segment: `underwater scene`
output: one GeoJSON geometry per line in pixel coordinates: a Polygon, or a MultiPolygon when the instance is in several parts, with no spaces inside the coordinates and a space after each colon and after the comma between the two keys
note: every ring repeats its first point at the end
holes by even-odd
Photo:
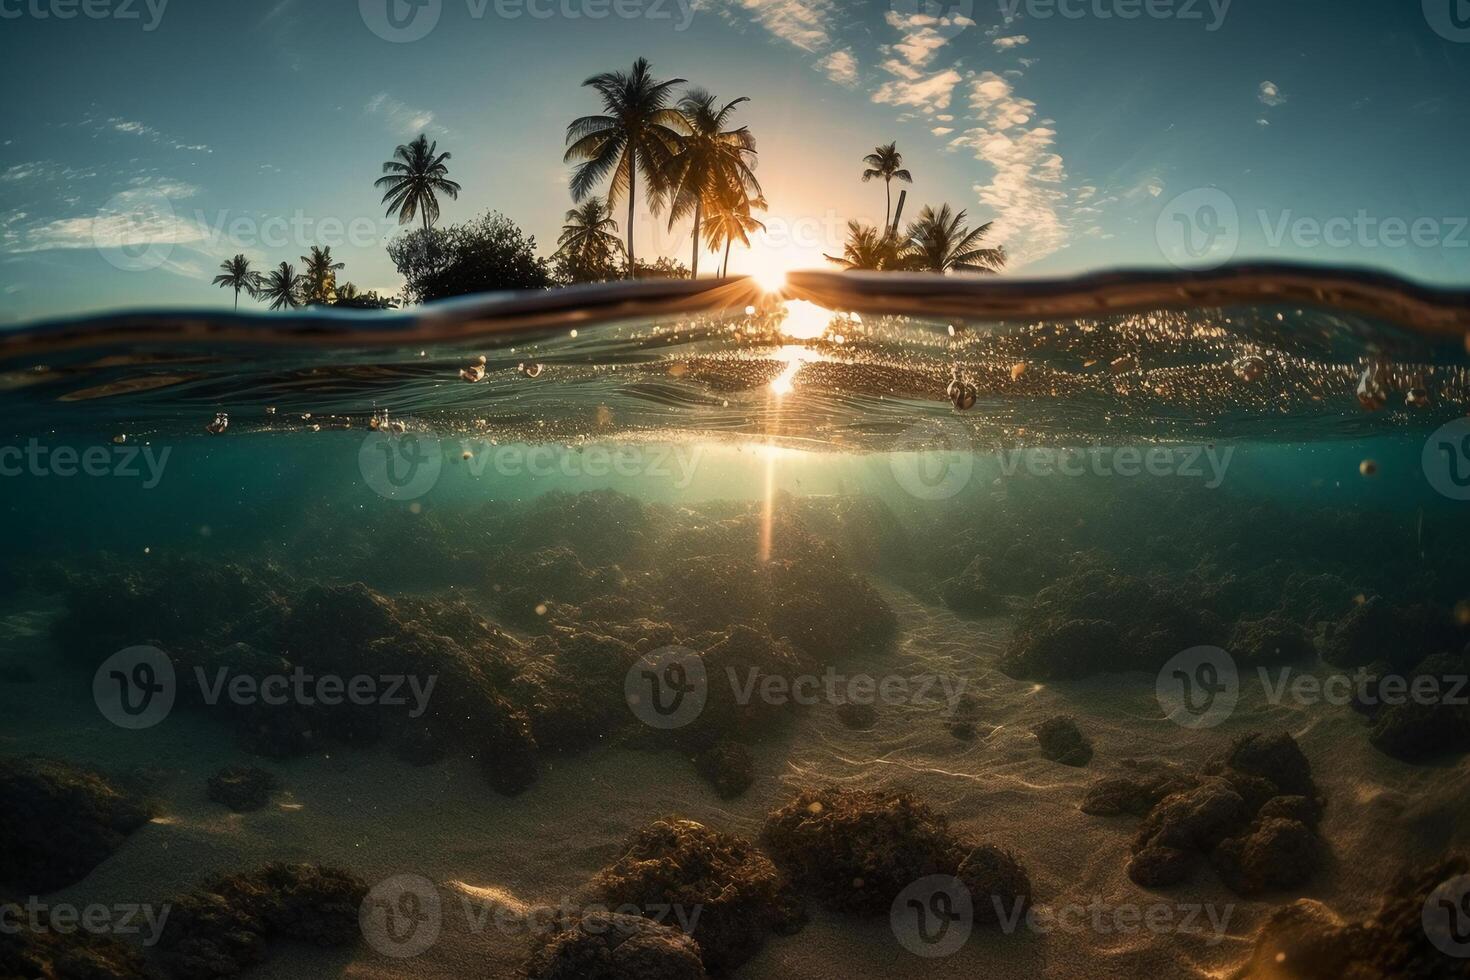
{"type": "Polygon", "coordinates": [[[0,569],[0,880],[6,901],[0,970],[7,977],[799,978],[969,976],[1452,977],[1470,965],[1470,686],[1470,303],[1372,277],[1280,270],[1020,288],[807,274],[778,295],[740,284],[629,286],[530,301],[508,296],[362,322],[317,313],[266,321],[164,314],[48,324],[7,334],[0,380],[5,548],[0,569]]]}

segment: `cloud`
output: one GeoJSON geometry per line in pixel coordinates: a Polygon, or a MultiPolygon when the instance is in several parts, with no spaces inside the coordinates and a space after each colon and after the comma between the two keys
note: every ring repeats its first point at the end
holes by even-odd
{"type": "Polygon", "coordinates": [[[857,59],[849,49],[841,49],[833,52],[817,62],[817,67],[824,72],[829,79],[842,85],[855,88],[859,80],[857,59]]]}
{"type": "Polygon", "coordinates": [[[707,0],[696,5],[714,7],[722,16],[729,17],[732,9],[742,10],[771,34],[804,50],[815,52],[825,49],[831,45],[830,23],[837,10],[836,0],[707,0]]]}
{"type": "Polygon", "coordinates": [[[941,126],[942,127],[935,127],[931,129],[931,133],[936,136],[942,136],[950,134],[954,132],[954,128],[941,126]]]}
{"type": "Polygon", "coordinates": [[[1259,85],[1258,99],[1262,104],[1273,107],[1284,104],[1287,100],[1276,83],[1269,81],[1264,81],[1259,85]]]}
{"type": "Polygon", "coordinates": [[[972,80],[968,99],[976,125],[951,142],[951,147],[966,147],[995,170],[989,183],[974,185],[979,198],[996,216],[990,239],[1006,245],[1013,265],[1022,265],[1055,252],[1066,245],[1070,236],[1062,215],[1070,200],[1064,185],[1066,174],[1063,158],[1053,149],[1057,133],[1045,119],[1033,124],[1036,104],[1017,95],[1011,83],[996,73],[985,71],[972,80]]]}
{"type": "Polygon", "coordinates": [[[137,136],[158,144],[184,151],[206,153],[214,153],[209,145],[185,143],[163,133],[155,128],[144,123],[119,117],[111,117],[98,127],[101,131],[108,131],[121,134],[137,136]]]}
{"type": "Polygon", "coordinates": [[[370,115],[383,118],[391,130],[408,135],[416,135],[426,132],[442,133],[446,132],[445,128],[435,124],[435,114],[429,110],[413,108],[385,92],[381,92],[371,98],[365,106],[365,112],[370,115]]]}
{"type": "Polygon", "coordinates": [[[73,180],[92,178],[98,176],[95,171],[67,167],[49,160],[42,160],[16,164],[0,172],[0,183],[19,183],[32,181],[45,182],[68,182],[73,180]]]}
{"type": "Polygon", "coordinates": [[[885,83],[871,95],[874,102],[903,106],[913,106],[928,115],[950,107],[954,88],[962,81],[962,76],[952,68],[929,75],[914,71],[899,63],[891,61],[884,64],[884,68],[900,77],[896,80],[885,83]]]}
{"type": "Polygon", "coordinates": [[[1015,35],[1017,36],[999,37],[995,38],[992,42],[993,46],[999,50],[1009,50],[1019,46],[1029,44],[1030,40],[1028,36],[1024,35],[1015,35]]]}

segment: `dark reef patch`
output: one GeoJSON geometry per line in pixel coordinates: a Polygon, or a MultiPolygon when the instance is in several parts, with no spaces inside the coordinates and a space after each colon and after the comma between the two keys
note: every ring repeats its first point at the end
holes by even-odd
{"type": "Polygon", "coordinates": [[[122,845],[125,838],[151,818],[146,803],[123,792],[102,775],[60,761],[30,756],[0,759],[0,881],[29,893],[47,893],[80,881],[122,845]]]}
{"type": "Polygon", "coordinates": [[[782,874],[751,842],[733,835],[718,832],[691,820],[658,820],[633,836],[622,858],[594,876],[587,889],[590,900],[619,910],[634,906],[649,916],[672,909],[692,921],[691,932],[706,968],[713,974],[735,969],[760,950],[770,932],[788,934],[799,929],[805,921],[804,910],[782,874]]]}
{"type": "Polygon", "coordinates": [[[707,980],[698,943],[678,929],[641,917],[613,913],[595,912],[564,923],[538,938],[523,971],[526,980],[707,980]]]}
{"type": "Polygon", "coordinates": [[[210,799],[240,813],[257,811],[265,807],[272,791],[276,788],[277,782],[273,774],[259,767],[235,765],[223,768],[207,779],[207,791],[210,799]]]}
{"type": "Polygon", "coordinates": [[[836,909],[863,915],[887,914],[895,898],[908,886],[925,877],[943,875],[957,877],[970,889],[977,921],[994,921],[998,907],[1008,912],[1028,905],[1032,897],[1028,874],[1012,855],[998,848],[970,841],[952,831],[947,819],[907,793],[894,794],[833,788],[805,792],[767,816],[763,837],[776,863],[792,876],[794,883],[836,909]]]}
{"type": "Polygon", "coordinates": [[[1074,718],[1067,716],[1055,716],[1036,725],[1031,730],[1038,740],[1042,755],[1051,761],[1074,767],[1085,767],[1092,759],[1094,752],[1092,743],[1079,729],[1074,718]]]}

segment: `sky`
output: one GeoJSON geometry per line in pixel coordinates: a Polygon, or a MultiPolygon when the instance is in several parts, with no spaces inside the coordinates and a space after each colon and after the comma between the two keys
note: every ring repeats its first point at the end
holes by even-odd
{"type": "MultiPolygon", "coordinates": [[[[0,132],[0,324],[132,307],[229,307],[234,296],[210,284],[221,260],[242,252],[263,270],[327,243],[346,266],[338,280],[391,293],[401,284],[384,244],[403,229],[385,215],[373,183],[395,148],[423,132],[445,150],[461,196],[442,202],[441,225],[500,210],[525,229],[549,256],[570,201],[563,155],[567,122],[600,108],[585,78],[648,57],[659,78],[685,78],[725,99],[749,97],[735,117],[756,135],[769,232],[732,256],[731,271],[771,275],[840,253],[848,221],[884,222],[884,185],[861,181],[864,153],[895,139],[914,178],[904,219],[947,202],[1008,249],[1007,276],[1058,276],[1119,267],[1202,267],[1258,259],[1366,265],[1437,285],[1470,283],[1470,101],[1470,13],[1464,0],[956,0],[952,2],[817,0],[0,0],[0,84],[9,95],[0,132]]],[[[688,222],[672,228],[641,204],[635,223],[639,254],[691,259],[688,222]]]]}

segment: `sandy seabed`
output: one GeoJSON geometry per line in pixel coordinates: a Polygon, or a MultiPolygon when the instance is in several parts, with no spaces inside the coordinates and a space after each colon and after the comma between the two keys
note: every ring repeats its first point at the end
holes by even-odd
{"type": "Polygon", "coordinates": [[[1470,763],[1412,766],[1391,760],[1368,745],[1362,720],[1349,707],[1272,705],[1255,679],[1246,680],[1235,713],[1216,729],[1187,733],[1162,715],[1151,674],[1103,675],[1057,687],[1006,678],[993,667],[1009,635],[1006,620],[966,621],[893,588],[883,589],[901,624],[893,652],[844,664],[842,674],[911,675],[942,672],[964,677],[979,706],[979,736],[966,742],[950,734],[943,702],[883,707],[873,731],[852,731],[839,723],[830,705],[811,706],[791,729],[752,747],[758,770],[753,787],[737,801],[721,801],[678,753],[609,748],[548,760],[541,781],[516,799],[497,796],[467,759],[411,768],[384,749],[335,751],[283,762],[252,760],[275,773],[283,787],[265,811],[236,815],[205,798],[205,779],[222,766],[246,761],[226,727],[184,710],[150,731],[120,732],[98,714],[76,676],[49,661],[45,611],[14,613],[1,623],[14,657],[31,665],[35,684],[0,684],[0,754],[42,753],[120,773],[153,770],[163,811],[82,882],[47,899],[78,904],[160,902],[209,878],[274,860],[327,862],[349,868],[371,884],[402,873],[439,883],[443,929],[436,944],[412,959],[392,959],[365,945],[330,952],[283,942],[248,977],[515,977],[528,947],[524,932],[505,925],[523,905],[560,905],[600,868],[618,858],[628,835],[661,816],[679,816],[757,840],[766,813],[817,780],[867,789],[909,789],[950,818],[957,831],[1013,850],[1029,870],[1046,932],[978,927],[961,951],[942,960],[918,957],[899,944],[886,919],[854,919],[811,905],[811,922],[794,937],[771,936],[760,953],[732,975],[743,980],[854,978],[1227,976],[1243,964],[1263,916],[1296,896],[1318,899],[1349,919],[1364,919],[1400,869],[1470,845],[1470,763]],[[1290,731],[1301,744],[1328,804],[1322,830],[1332,854],[1307,888],[1259,901],[1238,898],[1203,867],[1188,885],[1149,892],[1124,874],[1136,817],[1090,817],[1078,808],[1087,786],[1129,758],[1195,764],[1220,753],[1234,736],[1256,729],[1290,731]],[[1058,713],[1072,714],[1097,748],[1090,766],[1075,769],[1042,759],[1029,727],[1058,713]],[[1140,924],[1149,915],[1177,925],[1153,932],[1140,924]],[[1098,907],[1107,931],[1093,927],[1098,907]]]}

